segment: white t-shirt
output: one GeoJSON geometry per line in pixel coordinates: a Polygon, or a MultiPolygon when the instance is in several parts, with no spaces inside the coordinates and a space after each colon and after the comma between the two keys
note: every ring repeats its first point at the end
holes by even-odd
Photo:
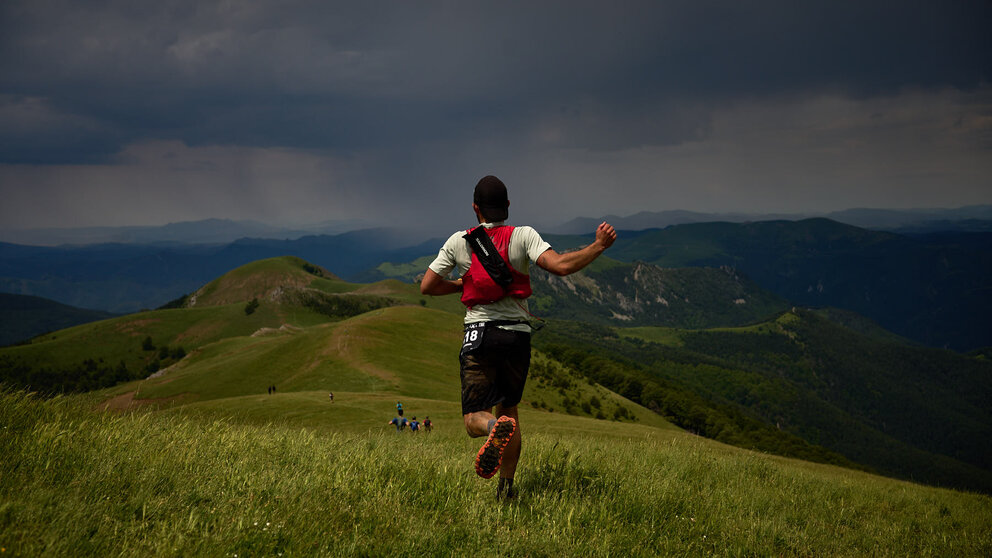
{"type": "MultiPolygon", "coordinates": [[[[539,233],[530,226],[516,226],[512,232],[508,248],[508,257],[513,268],[522,274],[528,274],[530,261],[535,261],[552,246],[542,239],[539,233]]],[[[466,231],[458,231],[450,236],[429,268],[442,277],[446,277],[457,268],[459,276],[465,275],[471,264],[471,250],[465,237],[466,231]]],[[[514,320],[525,321],[529,319],[527,300],[505,297],[494,303],[474,306],[466,311],[464,322],[468,324],[478,322],[500,320],[514,320]]],[[[531,331],[527,325],[517,326],[511,325],[504,328],[525,331],[531,331]]],[[[482,224],[487,228],[502,226],[503,222],[482,224]]]]}

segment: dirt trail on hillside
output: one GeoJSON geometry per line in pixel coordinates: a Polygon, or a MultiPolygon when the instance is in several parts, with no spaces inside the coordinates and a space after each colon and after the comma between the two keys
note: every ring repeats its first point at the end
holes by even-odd
{"type": "Polygon", "coordinates": [[[367,337],[356,331],[360,329],[362,324],[340,324],[335,330],[329,342],[321,353],[324,356],[336,356],[350,365],[373,376],[391,383],[397,382],[398,378],[393,372],[379,367],[371,363],[361,355],[362,350],[368,348],[367,337]]]}
{"type": "Polygon", "coordinates": [[[104,411],[112,410],[115,411],[123,411],[132,408],[135,391],[133,391],[114,397],[98,405],[98,409],[104,411]]]}
{"type": "Polygon", "coordinates": [[[282,381],[289,384],[298,377],[316,369],[328,359],[336,360],[357,370],[395,385],[398,381],[398,377],[391,371],[374,365],[362,356],[363,349],[370,347],[366,336],[361,334],[360,330],[362,325],[361,320],[357,323],[338,323],[328,326],[333,328],[321,350],[313,356],[301,370],[282,381]]]}

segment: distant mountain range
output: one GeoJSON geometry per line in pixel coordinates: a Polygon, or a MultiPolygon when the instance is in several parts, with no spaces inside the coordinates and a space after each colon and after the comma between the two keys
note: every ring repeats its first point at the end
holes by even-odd
{"type": "Polygon", "coordinates": [[[683,225],[638,234],[611,249],[610,257],[626,261],[643,261],[665,267],[732,267],[766,289],[794,303],[809,306],[842,308],[870,317],[888,330],[928,345],[967,350],[992,344],[992,330],[987,325],[992,306],[992,233],[951,233],[914,237],[863,229],[824,219],[811,219],[797,222],[777,221],[750,223],[706,223],[683,225]]]}
{"type": "Polygon", "coordinates": [[[793,221],[821,217],[842,223],[869,229],[914,234],[942,231],[967,232],[992,232],[992,205],[977,205],[951,209],[914,209],[900,210],[860,208],[827,213],[783,214],[728,213],[706,213],[678,210],[655,212],[641,212],[625,217],[610,215],[594,218],[578,218],[557,226],[546,228],[547,232],[561,234],[584,234],[592,230],[602,221],[607,221],[619,230],[641,230],[666,227],[676,225],[711,222],[744,223],[777,220],[788,220],[793,221]]]}
{"type": "MultiPolygon", "coordinates": [[[[765,308],[769,313],[788,304],[847,309],[868,317],[885,328],[920,343],[964,351],[992,345],[992,330],[986,325],[992,309],[992,233],[945,232],[910,236],[869,230],[820,218],[800,221],[771,221],[747,223],[716,222],[676,225],[661,229],[623,231],[608,256],[627,267],[592,268],[582,275],[599,289],[583,294],[593,300],[605,293],[592,316],[590,308],[575,309],[585,319],[620,325],[688,325],[687,317],[711,297],[706,288],[734,276],[755,299],[736,295],[727,300],[745,300],[726,315],[748,320],[761,319],[753,308],[765,308]],[[702,274],[695,280],[687,279],[692,273],[677,268],[726,268],[727,272],[702,274]],[[780,301],[768,307],[752,303],[768,299],[760,290],[780,301]],[[641,284],[653,276],[654,286],[641,284]],[[693,303],[682,308],[686,297],[693,303]]],[[[195,289],[225,271],[256,260],[287,255],[301,257],[348,281],[373,281],[389,277],[411,281],[421,273],[442,242],[440,238],[418,243],[405,229],[373,229],[334,235],[305,236],[294,240],[244,239],[221,245],[114,245],[43,247],[0,244],[0,292],[39,296],[78,307],[121,313],[160,306],[195,289]]],[[[559,252],[589,243],[590,236],[547,234],[548,238],[559,252]]],[[[573,309],[540,305],[536,308],[564,318],[573,309]]],[[[569,285],[548,284],[583,292],[578,277],[569,285]]]]}
{"type": "MultiPolygon", "coordinates": [[[[572,309],[550,306],[546,309],[551,316],[619,325],[676,325],[682,327],[712,327],[715,323],[693,326],[683,319],[710,302],[710,314],[732,289],[707,290],[720,275],[702,274],[689,281],[690,270],[723,269],[738,280],[750,296],[729,298],[749,301],[734,310],[741,312],[759,306],[771,312],[785,304],[839,308],[862,314],[894,333],[927,345],[966,350],[992,345],[992,328],[986,327],[992,308],[992,233],[937,233],[913,236],[869,230],[819,218],[800,221],[773,221],[749,223],[715,222],[679,225],[641,231],[622,231],[618,241],[607,254],[627,266],[600,271],[595,267],[567,281],[569,289],[591,303],[572,309]],[[696,303],[679,309],[686,297],[696,303]],[[682,296],[663,294],[681,289],[682,296]],[[777,297],[777,302],[758,292],[777,297]]],[[[394,277],[409,280],[425,268],[430,258],[423,258],[411,266],[381,265],[368,279],[394,277]]],[[[546,236],[559,251],[588,244],[590,236],[546,236]]],[[[552,277],[551,286],[565,282],[552,277]]]]}
{"type": "Polygon", "coordinates": [[[346,278],[386,261],[408,261],[412,255],[420,255],[436,249],[438,241],[411,248],[403,231],[391,229],[374,229],[334,235],[306,236],[295,240],[245,239],[222,245],[177,244],[167,245],[105,244],[86,246],[39,247],[0,243],[0,292],[40,296],[78,307],[95,308],[121,313],[157,307],[179,296],[190,292],[227,270],[261,259],[286,255],[298,256],[323,266],[336,275],[346,278]]]}
{"type": "Polygon", "coordinates": [[[0,242],[38,246],[85,245],[113,243],[124,244],[225,244],[244,238],[296,239],[309,235],[332,235],[369,227],[368,223],[357,221],[333,221],[302,227],[279,227],[248,220],[207,219],[206,220],[172,223],[160,226],[141,226],[17,229],[0,229],[0,242]]]}
{"type": "MultiPolygon", "coordinates": [[[[561,224],[541,227],[541,233],[548,234],[577,235],[593,231],[600,222],[606,220],[619,230],[635,231],[704,222],[725,222],[742,223],[775,220],[800,220],[817,217],[824,217],[839,222],[864,228],[912,234],[919,234],[939,231],[962,232],[992,232],[992,205],[976,205],[952,209],[907,209],[903,210],[859,208],[827,213],[712,213],[677,210],[654,212],[645,211],[628,216],[609,215],[595,218],[581,217],[561,224]]],[[[85,245],[115,243],[120,244],[227,244],[243,238],[293,240],[308,236],[335,235],[376,227],[370,223],[358,220],[341,220],[291,227],[275,226],[250,220],[206,219],[205,220],[171,223],[160,226],[109,226],[70,228],[0,229],[0,242],[36,246],[85,245]]],[[[438,233],[410,231],[413,244],[438,233]]]]}
{"type": "Polygon", "coordinates": [[[21,342],[37,335],[66,328],[77,325],[113,317],[115,314],[97,310],[80,309],[39,297],[0,293],[0,346],[21,342]]]}

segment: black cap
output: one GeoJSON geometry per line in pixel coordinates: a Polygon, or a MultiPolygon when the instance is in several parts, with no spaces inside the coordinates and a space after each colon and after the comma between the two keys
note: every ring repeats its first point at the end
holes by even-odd
{"type": "Polygon", "coordinates": [[[508,216],[508,200],[506,187],[502,181],[496,177],[491,175],[487,175],[480,180],[475,187],[474,196],[474,202],[479,208],[486,221],[491,222],[505,221],[508,216]]]}

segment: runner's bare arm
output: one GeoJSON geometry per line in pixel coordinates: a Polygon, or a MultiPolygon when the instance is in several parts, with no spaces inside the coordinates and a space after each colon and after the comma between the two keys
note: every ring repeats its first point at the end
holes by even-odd
{"type": "Polygon", "coordinates": [[[432,270],[428,268],[421,282],[421,293],[427,295],[433,295],[438,296],[456,293],[462,291],[462,279],[452,280],[446,279],[432,270]]]}
{"type": "Polygon", "coordinates": [[[553,274],[562,276],[577,272],[589,264],[613,244],[617,236],[616,232],[612,226],[603,221],[597,228],[595,241],[586,247],[576,251],[560,254],[552,249],[547,249],[535,262],[542,268],[553,274]]]}

